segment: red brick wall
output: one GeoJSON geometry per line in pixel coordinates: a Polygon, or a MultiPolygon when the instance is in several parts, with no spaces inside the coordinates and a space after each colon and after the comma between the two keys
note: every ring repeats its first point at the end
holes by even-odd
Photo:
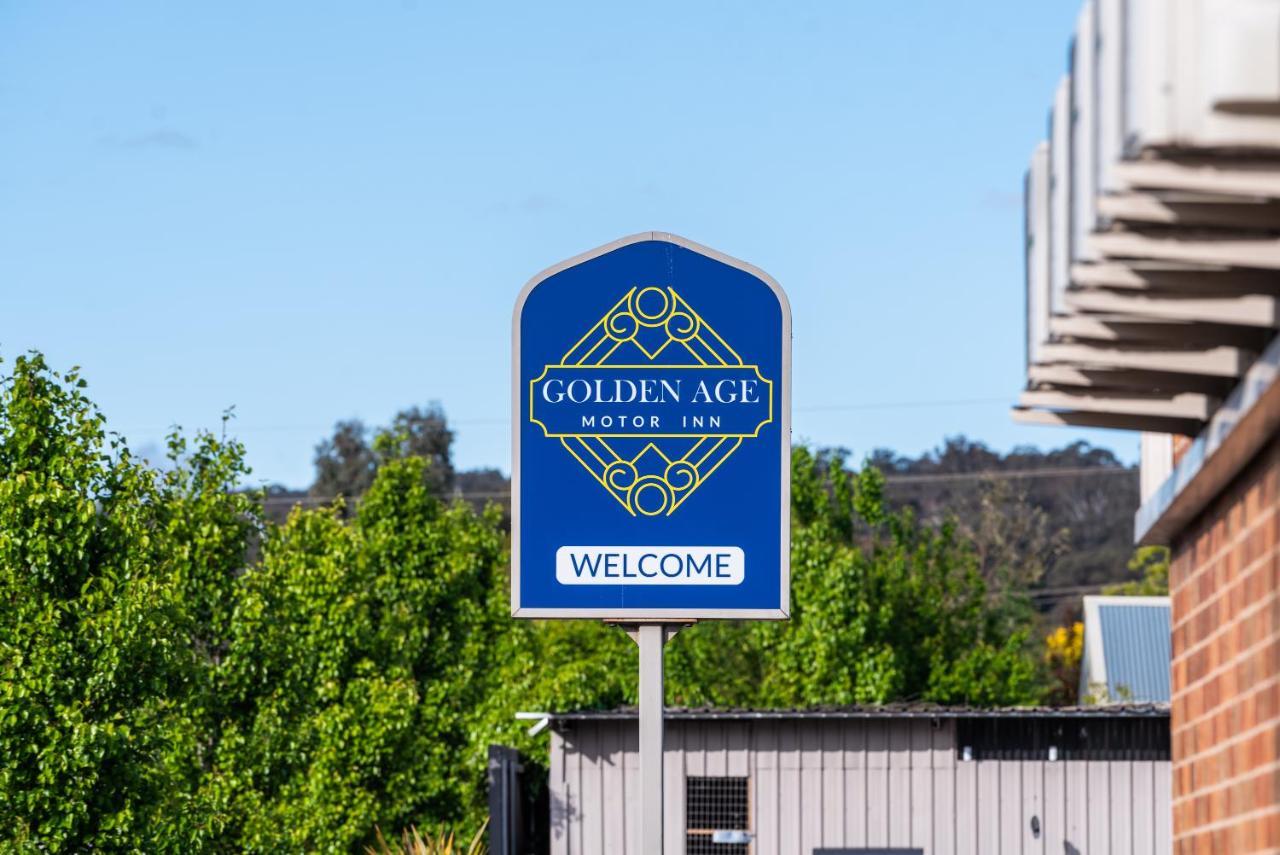
{"type": "Polygon", "coordinates": [[[1174,842],[1176,853],[1221,853],[1280,852],[1280,487],[1280,442],[1278,438],[1262,451],[1211,506],[1175,541],[1170,576],[1173,624],[1172,729],[1174,842]]]}

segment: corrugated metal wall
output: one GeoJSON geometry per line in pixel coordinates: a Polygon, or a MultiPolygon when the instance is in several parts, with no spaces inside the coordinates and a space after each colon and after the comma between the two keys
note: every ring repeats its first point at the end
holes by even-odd
{"type": "MultiPolygon", "coordinates": [[[[916,848],[928,855],[1031,855],[1121,855],[1170,852],[1170,797],[1169,762],[1150,760],[1068,761],[958,760],[952,720],[906,719],[791,720],[678,720],[667,722],[666,777],[666,855],[684,853],[684,780],[686,776],[748,776],[754,855],[810,855],[816,848],[916,848]],[[1039,819],[1040,835],[1032,833],[1032,816],[1039,819]]],[[[575,721],[552,735],[550,780],[551,848],[553,855],[637,855],[633,838],[636,819],[631,791],[638,783],[635,720],[575,721]]]]}
{"type": "Polygon", "coordinates": [[[1111,698],[1123,701],[1151,701],[1168,703],[1171,696],[1171,613],[1168,598],[1159,604],[1145,604],[1148,598],[1143,598],[1143,604],[1120,604],[1101,600],[1098,607],[1098,616],[1101,626],[1108,693],[1111,698]]]}

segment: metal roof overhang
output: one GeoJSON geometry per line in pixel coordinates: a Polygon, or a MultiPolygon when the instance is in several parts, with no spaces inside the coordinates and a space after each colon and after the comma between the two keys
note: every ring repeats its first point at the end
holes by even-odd
{"type": "Polygon", "coordinates": [[[1223,462],[1239,457],[1232,449],[1264,441],[1280,417],[1280,390],[1261,395],[1258,375],[1272,370],[1280,320],[1280,77],[1280,41],[1261,34],[1280,24],[1280,4],[1242,4],[1219,0],[1184,3],[1145,3],[1122,14],[1115,0],[1104,0],[1095,15],[1082,15],[1071,51],[1071,68],[1053,92],[1048,139],[1034,150],[1025,182],[1026,386],[1012,411],[1014,419],[1026,423],[1088,426],[1198,436],[1190,456],[1139,513],[1135,526],[1141,542],[1160,542],[1178,531],[1175,523],[1228,476],[1223,462]]]}
{"type": "MultiPolygon", "coordinates": [[[[1169,705],[1160,703],[1143,703],[1074,707],[1011,707],[1001,708],[947,707],[922,704],[772,709],[665,708],[664,718],[668,720],[722,720],[741,721],[764,720],[836,720],[859,719],[979,719],[1076,718],[1087,719],[1110,718],[1166,718],[1169,714],[1169,705]]],[[[553,723],[564,722],[636,720],[637,714],[633,707],[609,710],[550,713],[546,717],[553,723]]]]}

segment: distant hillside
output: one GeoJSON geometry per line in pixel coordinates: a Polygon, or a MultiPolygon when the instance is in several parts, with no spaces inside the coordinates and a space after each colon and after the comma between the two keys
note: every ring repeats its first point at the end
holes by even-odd
{"type": "MultiPolygon", "coordinates": [[[[1132,552],[1132,520],[1139,501],[1137,467],[1125,467],[1111,451],[1081,442],[1048,451],[1022,446],[1004,456],[983,444],[958,435],[918,458],[904,457],[889,449],[877,449],[868,459],[887,476],[890,501],[899,507],[910,505],[922,519],[937,523],[951,517],[976,545],[989,583],[994,588],[1032,589],[1038,607],[1059,617],[1060,607],[1075,608],[1082,592],[1131,578],[1125,565],[1132,552]]],[[[326,504],[341,494],[350,504],[359,500],[384,454],[421,454],[431,459],[430,484],[443,495],[467,499],[480,507],[491,501],[508,504],[509,481],[498,469],[454,470],[451,457],[453,433],[439,404],[400,411],[389,427],[370,429],[356,421],[337,423],[332,437],[319,443],[315,448],[316,480],[305,492],[269,487],[267,516],[281,521],[295,503],[326,504]]]]}
{"type": "Polygon", "coordinates": [[[942,446],[917,458],[903,457],[888,449],[877,450],[868,458],[888,477],[890,498],[897,506],[911,505],[922,518],[938,521],[950,515],[975,536],[980,548],[1003,554],[1045,610],[1055,610],[1060,604],[1077,602],[1082,588],[1128,580],[1127,561],[1133,551],[1133,517],[1139,503],[1137,467],[1127,467],[1109,450],[1081,442],[1050,451],[1020,446],[1005,456],[962,436],[947,439],[942,446]]]}

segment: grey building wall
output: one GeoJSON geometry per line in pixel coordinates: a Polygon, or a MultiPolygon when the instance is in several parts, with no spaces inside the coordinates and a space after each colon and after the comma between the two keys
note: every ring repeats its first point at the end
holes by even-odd
{"type": "MultiPolygon", "coordinates": [[[[748,776],[753,855],[806,855],[822,848],[917,849],[928,855],[967,853],[974,855],[1121,855],[1170,852],[1170,768],[1167,760],[963,760],[958,757],[955,719],[886,719],[676,720],[667,722],[666,773],[666,855],[685,853],[684,781],[693,776],[748,776]],[[1040,835],[1032,830],[1032,817],[1038,820],[1040,835]]],[[[560,722],[552,733],[550,780],[551,850],[554,855],[636,855],[633,787],[638,786],[635,719],[560,722]]]]}

